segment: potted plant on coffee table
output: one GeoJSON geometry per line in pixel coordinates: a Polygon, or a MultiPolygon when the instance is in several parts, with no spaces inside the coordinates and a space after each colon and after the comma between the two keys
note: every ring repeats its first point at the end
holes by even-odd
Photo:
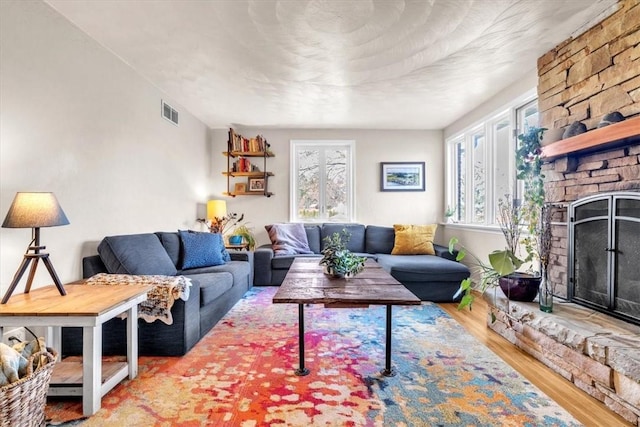
{"type": "Polygon", "coordinates": [[[341,233],[336,232],[331,235],[324,238],[324,249],[321,251],[323,256],[319,264],[324,266],[326,274],[334,278],[341,278],[354,276],[363,270],[367,258],[356,255],[348,250],[346,246],[350,238],[350,233],[343,229],[341,233]]]}

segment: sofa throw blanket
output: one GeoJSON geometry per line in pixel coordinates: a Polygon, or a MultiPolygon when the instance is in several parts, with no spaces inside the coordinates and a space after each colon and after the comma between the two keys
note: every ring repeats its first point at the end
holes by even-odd
{"type": "Polygon", "coordinates": [[[159,320],[170,326],[173,322],[171,311],[170,311],[176,299],[188,300],[190,291],[191,279],[181,276],[143,275],[109,274],[105,273],[99,273],[87,279],[86,283],[92,285],[127,285],[134,284],[153,285],[153,288],[148,292],[146,301],[142,302],[139,306],[139,317],[150,323],[159,320]]]}

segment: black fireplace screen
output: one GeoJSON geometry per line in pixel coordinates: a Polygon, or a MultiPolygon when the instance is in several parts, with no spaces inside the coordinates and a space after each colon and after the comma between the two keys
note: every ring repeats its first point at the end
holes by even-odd
{"type": "Polygon", "coordinates": [[[640,324],[640,193],[610,193],[589,197],[572,203],[570,207],[569,247],[570,272],[569,297],[571,301],[640,324]]]}

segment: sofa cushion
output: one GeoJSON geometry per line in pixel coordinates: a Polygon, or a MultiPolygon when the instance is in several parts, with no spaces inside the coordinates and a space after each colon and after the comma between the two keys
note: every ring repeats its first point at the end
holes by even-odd
{"type": "Polygon", "coordinates": [[[374,254],[378,253],[383,254],[390,254],[394,246],[395,232],[392,227],[386,227],[369,225],[366,227],[365,240],[366,252],[374,254]]]}
{"type": "Polygon", "coordinates": [[[309,248],[312,252],[316,254],[320,254],[321,248],[321,230],[319,225],[315,224],[305,224],[304,226],[307,237],[309,248]]]}
{"type": "MultiPolygon", "coordinates": [[[[251,264],[246,261],[229,261],[222,265],[212,266],[182,270],[178,273],[188,276],[194,275],[194,277],[200,277],[199,274],[220,273],[230,273],[233,277],[233,282],[234,286],[247,284],[251,273],[251,264]]],[[[200,278],[198,280],[203,281],[200,278]]]]}
{"type": "Polygon", "coordinates": [[[174,264],[178,269],[181,257],[181,242],[179,234],[176,232],[157,232],[155,233],[160,240],[161,243],[174,264]]]}
{"type": "Polygon", "coordinates": [[[396,224],[394,227],[395,234],[394,245],[391,255],[435,255],[435,251],[433,245],[433,241],[437,224],[425,225],[406,225],[396,224]]]}
{"type": "Polygon", "coordinates": [[[173,276],[178,271],[158,238],[155,234],[147,233],[104,237],[98,247],[98,252],[109,273],[116,274],[149,275],[164,275],[173,276]]]}
{"type": "Polygon", "coordinates": [[[200,306],[202,307],[212,303],[227,291],[233,287],[233,277],[231,273],[225,272],[216,272],[214,273],[202,273],[195,275],[185,275],[185,277],[192,278],[199,281],[200,285],[200,306]]]}
{"type": "Polygon", "coordinates": [[[290,254],[308,254],[313,253],[309,247],[306,231],[303,224],[299,223],[284,223],[282,224],[272,224],[264,226],[272,243],[272,247],[276,256],[290,254]]]}
{"type": "Polygon", "coordinates": [[[469,277],[469,269],[464,264],[439,257],[431,255],[400,255],[378,254],[377,260],[379,264],[395,278],[402,282],[411,282],[415,281],[424,282],[446,282],[450,281],[457,282],[469,277]]]}
{"type": "Polygon", "coordinates": [[[182,257],[181,268],[184,269],[221,265],[226,262],[224,252],[226,252],[222,235],[217,233],[186,231],[180,230],[179,233],[182,246],[182,257]]]}
{"type": "Polygon", "coordinates": [[[322,225],[321,232],[321,249],[324,249],[324,239],[331,236],[334,233],[342,233],[343,229],[347,231],[351,236],[349,241],[346,246],[349,251],[362,253],[366,252],[365,247],[365,226],[361,224],[354,224],[326,223],[322,225]]]}

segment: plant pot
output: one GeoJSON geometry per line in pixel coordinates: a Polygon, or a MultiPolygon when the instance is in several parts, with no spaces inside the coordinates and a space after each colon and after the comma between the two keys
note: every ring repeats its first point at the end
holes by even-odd
{"type": "Polygon", "coordinates": [[[243,236],[239,235],[233,235],[229,236],[229,244],[232,245],[241,245],[243,241],[243,236]]]}
{"type": "Polygon", "coordinates": [[[540,284],[541,277],[525,273],[511,273],[513,274],[499,278],[499,284],[502,290],[509,300],[525,302],[532,302],[537,295],[540,284]]]}

